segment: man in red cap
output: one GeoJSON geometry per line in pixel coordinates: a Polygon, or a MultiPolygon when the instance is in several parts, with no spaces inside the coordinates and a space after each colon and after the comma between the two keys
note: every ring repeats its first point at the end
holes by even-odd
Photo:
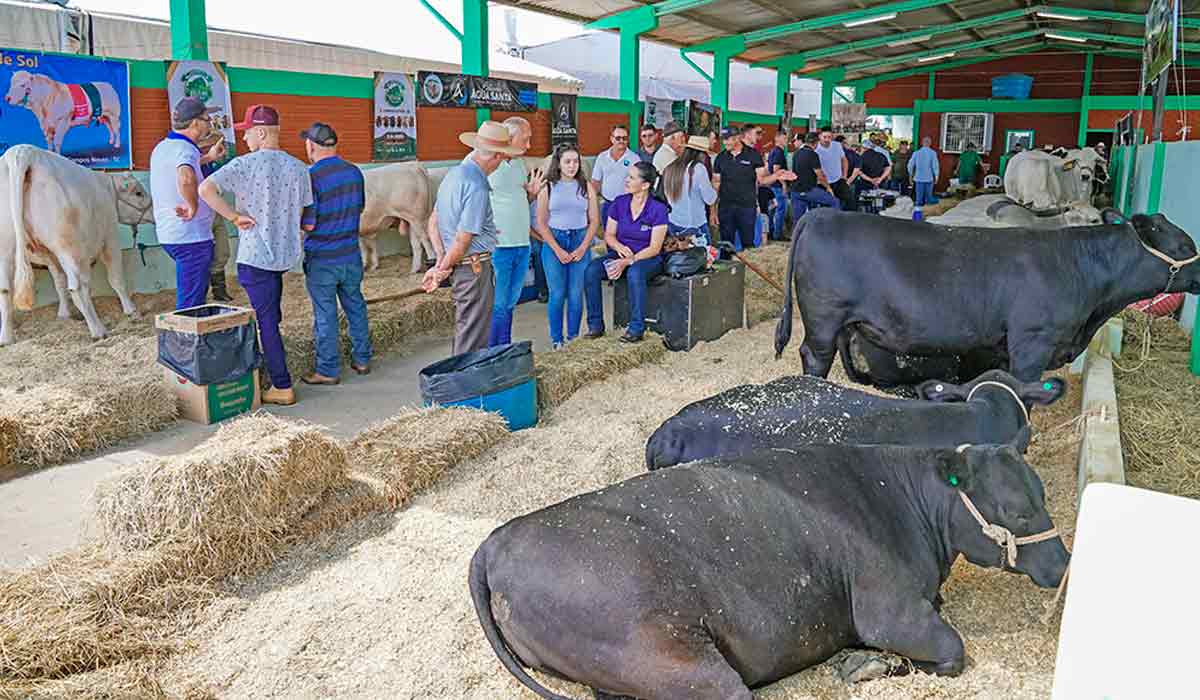
{"type": "Polygon", "coordinates": [[[303,209],[313,204],[311,180],[305,164],[279,148],[280,117],[273,107],[253,104],[247,110],[243,121],[234,125],[235,130],[242,131],[250,153],[235,158],[203,182],[199,193],[213,210],[239,228],[237,266],[239,282],[246,291],[256,313],[265,360],[272,387],[261,396],[264,403],[290,405],[296,402],[279,328],[281,317],[282,276],[299,263],[302,255],[301,218],[303,209]],[[221,196],[222,192],[231,192],[236,196],[237,210],[230,206],[221,196]]]}

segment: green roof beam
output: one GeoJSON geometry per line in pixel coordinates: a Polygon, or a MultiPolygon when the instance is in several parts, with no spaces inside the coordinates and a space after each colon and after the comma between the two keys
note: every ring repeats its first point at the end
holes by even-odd
{"type": "MultiPolygon", "coordinates": [[[[1143,37],[1120,36],[1116,35],[1068,30],[1045,29],[1043,34],[1053,34],[1059,36],[1121,45],[1142,47],[1144,43],[1143,37]]],[[[1191,52],[1200,52],[1200,43],[1179,42],[1179,48],[1184,51],[1191,52]]]]}
{"type": "Polygon", "coordinates": [[[860,71],[887,65],[935,57],[939,55],[974,50],[1004,43],[1008,43],[1026,39],[1044,34],[1044,30],[1035,29],[982,40],[945,46],[923,51],[871,60],[845,66],[845,70],[849,72],[860,71]]]}
{"type": "Polygon", "coordinates": [[[420,4],[425,7],[428,12],[448,31],[459,41],[461,42],[463,38],[462,32],[455,27],[442,13],[427,0],[419,0],[420,4]]]}
{"type": "MultiPolygon", "coordinates": [[[[1068,17],[1072,17],[1130,23],[1141,25],[1145,25],[1145,14],[1127,13],[1068,7],[1062,7],[1049,5],[1037,8],[1034,11],[1068,17]]],[[[1194,19],[1180,18],[1180,27],[1191,29],[1200,28],[1200,20],[1194,19]]]]}
{"type": "Polygon", "coordinates": [[[663,0],[663,1],[621,12],[597,19],[584,25],[584,29],[619,29],[633,22],[639,24],[644,23],[644,15],[648,13],[655,18],[666,15],[692,10],[715,2],[715,0],[663,0]]]}
{"type": "MultiPolygon", "coordinates": [[[[871,80],[881,83],[892,80],[935,72],[997,60],[998,55],[989,55],[928,64],[920,67],[870,76],[871,80]]],[[[999,57],[1015,56],[1030,53],[1044,48],[1040,45],[1032,45],[1019,49],[1000,53],[999,57]]]]}

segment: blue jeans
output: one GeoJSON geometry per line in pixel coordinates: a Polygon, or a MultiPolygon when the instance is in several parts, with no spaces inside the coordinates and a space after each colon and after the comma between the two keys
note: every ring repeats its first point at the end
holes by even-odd
{"type": "Polygon", "coordinates": [[[773,216],[771,235],[772,240],[782,240],[784,236],[788,203],[788,197],[782,185],[776,184],[771,189],[773,193],[776,206],[773,216]]]}
{"type": "Polygon", "coordinates": [[[530,248],[535,280],[535,286],[538,291],[539,295],[548,295],[548,290],[546,278],[541,256],[544,245],[541,241],[531,238],[530,248]]]}
{"type": "Polygon", "coordinates": [[[722,205],[718,210],[721,238],[726,241],[732,242],[738,251],[754,247],[755,241],[755,232],[758,214],[757,207],[741,207],[722,205]]]}
{"type": "Polygon", "coordinates": [[[240,284],[246,291],[257,318],[263,354],[272,386],[278,389],[287,389],[292,387],[292,379],[286,365],[286,357],[280,332],[282,284],[283,272],[266,270],[243,264],[237,264],[237,277],[240,284]]]}
{"type": "Polygon", "coordinates": [[[794,218],[797,220],[807,212],[810,208],[827,207],[841,210],[841,201],[835,196],[823,188],[818,186],[806,192],[792,191],[791,198],[794,218]]]}
{"type": "Polygon", "coordinates": [[[915,184],[915,206],[921,206],[932,203],[934,182],[923,182],[917,181],[915,184]]]}
{"type": "Polygon", "coordinates": [[[214,257],[215,243],[210,240],[187,244],[163,244],[164,251],[174,260],[176,267],[176,309],[185,309],[206,304],[210,278],[210,267],[214,257]]]}
{"type": "MultiPolygon", "coordinates": [[[[550,340],[555,344],[563,343],[564,307],[566,312],[566,341],[571,340],[578,336],[583,313],[584,274],[592,257],[589,250],[581,260],[565,264],[560,261],[551,246],[543,244],[542,260],[547,282],[549,297],[547,310],[550,340]]],[[[569,253],[581,246],[587,233],[586,229],[565,230],[561,229],[550,229],[556,241],[561,248],[569,253]]]]}
{"type": "Polygon", "coordinates": [[[304,265],[306,287],[311,299],[313,308],[313,334],[316,352],[315,371],[326,377],[339,378],[341,367],[340,328],[338,317],[339,300],[347,321],[348,331],[351,342],[353,364],[362,367],[369,363],[373,354],[365,301],[362,294],[363,266],[360,258],[356,255],[353,262],[337,263],[324,263],[318,260],[308,261],[304,265]]]}
{"type": "Polygon", "coordinates": [[[692,237],[693,245],[697,246],[706,247],[710,245],[710,233],[708,223],[702,224],[698,227],[683,227],[668,223],[668,234],[671,236],[680,236],[687,235],[692,237]]]}
{"type": "Polygon", "coordinates": [[[489,340],[489,348],[511,343],[513,315],[523,289],[530,262],[530,246],[497,247],[493,252],[492,260],[495,277],[495,291],[489,340]]]}
{"type": "MultiPolygon", "coordinates": [[[[627,281],[630,307],[630,320],[627,331],[630,336],[642,336],[645,331],[645,309],[648,295],[647,284],[650,279],[662,273],[663,269],[661,255],[631,264],[623,274],[627,281]]],[[[588,328],[590,332],[602,332],[604,328],[603,300],[601,286],[602,280],[607,279],[607,272],[604,266],[605,260],[612,260],[619,257],[615,251],[610,251],[607,257],[594,259],[586,269],[586,292],[588,328]]]]}

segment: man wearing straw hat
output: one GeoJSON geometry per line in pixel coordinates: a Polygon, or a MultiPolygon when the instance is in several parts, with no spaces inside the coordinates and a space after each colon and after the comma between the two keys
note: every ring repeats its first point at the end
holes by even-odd
{"type": "Polygon", "coordinates": [[[452,293],[456,309],[453,355],[457,355],[486,348],[488,344],[495,290],[491,256],[497,241],[497,231],[493,217],[488,178],[505,160],[523,153],[525,149],[514,145],[509,130],[498,122],[486,121],[476,131],[459,135],[460,141],[474,150],[459,165],[449,170],[439,188],[435,209],[437,232],[444,251],[437,264],[426,273],[422,287],[430,294],[447,278],[452,278],[452,293]]]}

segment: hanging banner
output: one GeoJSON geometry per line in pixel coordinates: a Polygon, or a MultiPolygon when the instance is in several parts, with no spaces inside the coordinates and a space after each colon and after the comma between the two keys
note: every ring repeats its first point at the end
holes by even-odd
{"type": "Polygon", "coordinates": [[[1177,28],[1178,6],[1177,0],[1152,0],[1146,14],[1143,55],[1143,83],[1146,87],[1169,67],[1176,57],[1178,32],[1177,28]]]}
{"type": "Polygon", "coordinates": [[[846,135],[859,134],[867,130],[866,103],[834,103],[832,107],[832,131],[846,135]]]}
{"type": "Polygon", "coordinates": [[[484,78],[459,74],[427,71],[419,71],[418,76],[418,106],[460,108],[486,108],[507,111],[534,112],[537,108],[537,84],[496,78],[484,78]]]}
{"type": "Polygon", "coordinates": [[[127,169],[131,167],[128,63],[124,62],[0,49],[0,92],[6,96],[0,107],[0,155],[15,144],[29,144],[58,153],[82,165],[93,168],[127,169]]]}
{"type": "Polygon", "coordinates": [[[645,102],[643,121],[645,125],[652,125],[661,131],[666,126],[668,122],[675,118],[674,111],[674,106],[675,102],[667,98],[656,98],[646,97],[645,102]]]}
{"type": "Polygon", "coordinates": [[[405,161],[417,159],[416,105],[416,95],[412,78],[407,74],[376,72],[374,86],[374,104],[373,161],[405,161]]]}
{"type": "Polygon", "coordinates": [[[789,91],[784,95],[784,108],[779,127],[784,130],[789,129],[791,125],[793,116],[794,108],[795,94],[789,91]]]}
{"type": "Polygon", "coordinates": [[[687,115],[686,130],[689,135],[700,135],[707,136],[711,132],[720,130],[722,123],[722,113],[721,108],[694,100],[687,100],[687,115]]]}
{"type": "Polygon", "coordinates": [[[551,93],[550,97],[552,120],[551,128],[552,148],[564,143],[573,144],[578,144],[577,107],[577,96],[573,94],[563,94],[551,93]]]}
{"type": "Polygon", "coordinates": [[[200,99],[211,109],[212,131],[209,137],[196,145],[204,152],[223,139],[226,146],[226,157],[215,166],[214,170],[235,157],[237,141],[233,131],[232,104],[228,79],[223,67],[215,63],[200,61],[169,61],[167,67],[168,114],[183,97],[194,97],[200,99]]]}

